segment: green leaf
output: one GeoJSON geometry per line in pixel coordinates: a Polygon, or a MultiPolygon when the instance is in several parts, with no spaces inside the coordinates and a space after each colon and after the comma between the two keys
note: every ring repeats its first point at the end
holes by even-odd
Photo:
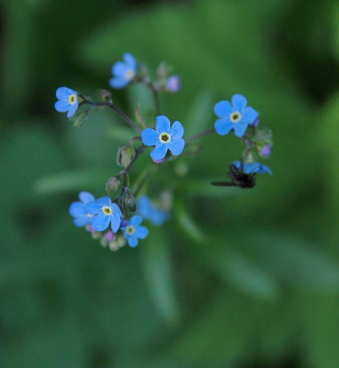
{"type": "Polygon", "coordinates": [[[267,272],[290,284],[294,288],[300,288],[304,290],[316,291],[320,293],[335,292],[339,290],[339,268],[334,259],[330,258],[327,254],[301,239],[289,237],[283,235],[275,236],[271,234],[262,235],[258,236],[252,235],[251,239],[251,247],[248,251],[259,265],[267,272]]]}
{"type": "Polygon", "coordinates": [[[177,323],[179,318],[179,313],[177,301],[175,295],[173,275],[173,267],[171,255],[168,242],[164,233],[159,229],[153,228],[141,254],[142,258],[142,267],[145,274],[149,292],[157,308],[159,313],[165,320],[168,324],[172,325],[177,323]]]}
{"type": "Polygon", "coordinates": [[[37,193],[42,194],[55,194],[64,192],[77,191],[81,190],[82,188],[86,188],[86,190],[94,190],[104,183],[107,179],[109,175],[109,170],[88,170],[86,171],[76,171],[64,172],[57,174],[51,175],[40,179],[36,181],[34,185],[34,189],[37,193]]]}
{"type": "Polygon", "coordinates": [[[235,251],[229,251],[224,254],[221,254],[214,252],[211,258],[216,268],[224,279],[234,285],[235,287],[244,292],[259,298],[268,299],[274,299],[278,297],[280,292],[278,285],[271,275],[267,273],[249,259],[244,257],[235,251]]]}
{"type": "Polygon", "coordinates": [[[184,121],[185,125],[185,134],[187,137],[201,132],[209,127],[213,127],[212,121],[213,105],[213,97],[211,93],[206,91],[204,92],[200,92],[195,98],[190,108],[184,121]]]}
{"type": "Polygon", "coordinates": [[[153,95],[149,88],[143,84],[139,83],[138,84],[134,84],[129,87],[128,92],[129,96],[130,104],[133,110],[135,110],[138,108],[142,115],[146,117],[149,114],[155,112],[155,104],[154,100],[153,95]]]}
{"type": "Polygon", "coordinates": [[[184,232],[194,241],[202,244],[206,241],[206,237],[205,236],[202,232],[199,227],[200,226],[196,224],[193,219],[188,213],[184,207],[181,202],[177,201],[176,204],[175,212],[178,222],[178,223],[184,232]]]}

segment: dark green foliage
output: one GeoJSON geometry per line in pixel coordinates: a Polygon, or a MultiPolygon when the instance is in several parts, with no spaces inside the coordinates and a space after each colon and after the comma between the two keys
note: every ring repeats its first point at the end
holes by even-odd
{"type": "MultiPolygon", "coordinates": [[[[2,2],[1,69],[2,74],[0,120],[1,189],[0,326],[0,367],[131,368],[137,367],[164,368],[255,368],[254,361],[261,367],[277,367],[293,356],[300,367],[337,368],[339,363],[339,251],[338,213],[339,209],[339,89],[339,9],[337,1],[269,0],[204,0],[148,3],[143,6],[116,0],[87,1],[10,0],[2,2]],[[110,110],[91,111],[79,129],[53,110],[55,88],[65,84],[88,95],[108,86],[112,65],[126,50],[153,67],[163,60],[171,64],[183,80],[183,89],[179,94],[162,97],[162,109],[170,118],[182,121],[190,135],[213,125],[213,103],[237,92],[245,94],[274,134],[273,154],[269,164],[275,174],[271,177],[259,177],[256,189],[245,191],[235,188],[217,188],[209,185],[210,180],[225,179],[229,163],[238,158],[241,142],[233,137],[210,136],[205,138],[200,156],[184,158],[161,170],[150,184],[151,191],[176,185],[177,190],[170,222],[160,228],[152,228],[150,236],[136,249],[124,248],[115,254],[103,248],[84,231],[73,227],[67,207],[81,189],[102,195],[107,178],[117,174],[116,149],[134,136],[110,110]]],[[[127,92],[113,91],[113,100],[133,114],[140,103],[139,114],[152,119],[152,99],[140,89],[134,88],[127,92]]],[[[140,160],[131,175],[139,174],[150,158],[140,160]]]]}

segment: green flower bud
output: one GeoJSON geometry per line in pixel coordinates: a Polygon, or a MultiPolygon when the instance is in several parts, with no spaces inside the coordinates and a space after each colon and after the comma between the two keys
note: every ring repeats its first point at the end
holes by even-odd
{"type": "Polygon", "coordinates": [[[123,190],[119,200],[123,213],[127,215],[127,218],[132,212],[133,214],[136,210],[136,200],[134,195],[132,191],[127,187],[126,186],[123,190]]]}
{"type": "Polygon", "coordinates": [[[136,154],[134,147],[130,145],[123,145],[125,146],[121,146],[118,150],[116,160],[118,165],[124,167],[122,168],[127,168],[131,163],[134,159],[136,154]]]}
{"type": "Polygon", "coordinates": [[[121,182],[120,181],[117,177],[113,176],[108,179],[105,185],[105,189],[107,193],[114,192],[118,190],[120,186],[121,182]]]}

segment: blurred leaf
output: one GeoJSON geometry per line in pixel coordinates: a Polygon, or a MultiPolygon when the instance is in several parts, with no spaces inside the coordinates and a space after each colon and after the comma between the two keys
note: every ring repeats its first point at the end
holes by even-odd
{"type": "Polygon", "coordinates": [[[117,125],[116,125],[113,127],[108,129],[108,136],[112,139],[118,142],[126,143],[126,141],[130,140],[135,134],[131,129],[123,126],[117,125]]]}
{"type": "Polygon", "coordinates": [[[199,228],[199,225],[195,223],[191,216],[188,213],[181,202],[177,201],[176,204],[175,212],[178,220],[178,223],[184,232],[194,241],[202,244],[206,241],[206,237],[199,228]]]}
{"type": "Polygon", "coordinates": [[[337,247],[337,241],[339,233],[337,223],[337,215],[339,208],[339,147],[338,140],[336,139],[339,133],[339,94],[337,94],[332,97],[323,110],[321,115],[319,118],[321,122],[319,129],[320,143],[321,141],[323,155],[328,159],[322,161],[323,169],[331,179],[329,180],[325,180],[324,183],[327,195],[325,198],[327,207],[331,212],[331,216],[327,216],[327,222],[332,224],[335,237],[335,247],[337,247]]]}
{"type": "Polygon", "coordinates": [[[35,23],[33,21],[33,9],[26,1],[4,1],[6,13],[6,39],[4,44],[2,77],[3,81],[2,90],[2,110],[7,110],[12,115],[16,113],[25,106],[30,95],[33,81],[33,70],[32,65],[35,45],[34,38],[35,23]]]}
{"type": "Polygon", "coordinates": [[[213,115],[212,116],[213,100],[211,92],[200,92],[195,98],[188,112],[184,122],[185,124],[185,134],[188,138],[189,136],[199,133],[208,128],[212,126],[211,122],[213,115]]]}
{"type": "Polygon", "coordinates": [[[254,256],[256,261],[263,269],[289,283],[292,287],[297,288],[325,293],[330,291],[335,292],[339,290],[339,268],[335,261],[323,252],[315,248],[310,244],[299,239],[284,237],[283,235],[277,236],[272,236],[266,234],[258,237],[257,240],[254,235],[252,239],[251,252],[252,256],[254,256]]]}
{"type": "Polygon", "coordinates": [[[65,157],[54,141],[43,130],[37,129],[25,130],[14,130],[11,135],[7,137],[7,141],[2,148],[1,152],[2,162],[2,170],[7,173],[2,178],[1,182],[2,190],[7,194],[3,198],[3,206],[6,202],[10,203],[15,200],[33,197],[34,191],[33,186],[38,178],[49,175],[57,171],[64,170],[66,165],[65,157]]]}
{"type": "Polygon", "coordinates": [[[176,302],[173,275],[173,266],[168,242],[164,234],[160,229],[152,228],[149,238],[141,254],[142,258],[142,265],[148,286],[149,292],[161,316],[170,324],[174,324],[178,323],[179,313],[177,301],[176,302]]]}
{"type": "Polygon", "coordinates": [[[231,252],[219,253],[214,252],[211,258],[216,268],[224,279],[234,285],[235,287],[244,292],[259,298],[268,299],[274,299],[278,297],[280,292],[278,285],[271,275],[265,272],[250,260],[235,252],[229,251],[231,252]]]}
{"type": "Polygon", "coordinates": [[[306,349],[306,359],[312,368],[337,368],[339,359],[339,353],[337,343],[339,339],[338,322],[339,324],[339,303],[337,295],[328,296],[313,296],[306,299],[306,306],[304,316],[306,323],[305,340],[307,348],[306,349]]]}
{"type": "Polygon", "coordinates": [[[83,189],[90,190],[94,190],[96,189],[105,182],[110,174],[109,170],[100,170],[102,171],[94,170],[89,170],[87,171],[76,171],[64,172],[56,174],[37,180],[34,186],[35,191],[41,194],[55,194],[63,192],[78,191],[83,189]]]}
{"type": "Polygon", "coordinates": [[[145,118],[151,113],[155,112],[155,104],[153,96],[151,91],[144,84],[138,83],[139,84],[134,84],[129,87],[128,91],[130,103],[131,108],[135,111],[138,108],[141,113],[145,118]]]}
{"type": "Polygon", "coordinates": [[[116,151],[120,142],[118,141],[113,141],[108,137],[109,133],[116,127],[120,130],[121,121],[120,117],[108,110],[103,109],[97,109],[91,112],[88,119],[85,124],[78,128],[71,126],[68,127],[68,139],[69,145],[72,151],[81,162],[87,165],[97,165],[115,168],[115,159],[116,151]]]}
{"type": "Polygon", "coordinates": [[[191,325],[176,342],[174,349],[175,353],[180,357],[199,362],[204,362],[210,366],[220,363],[235,363],[241,356],[243,360],[250,355],[253,342],[253,335],[258,319],[264,317],[266,312],[265,305],[257,302],[255,300],[232,294],[227,294],[224,288],[222,292],[208,303],[191,325]]]}

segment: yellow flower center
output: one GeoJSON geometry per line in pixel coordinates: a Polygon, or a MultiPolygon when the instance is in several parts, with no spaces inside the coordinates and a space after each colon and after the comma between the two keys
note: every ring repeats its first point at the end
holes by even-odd
{"type": "Polygon", "coordinates": [[[168,133],[164,132],[162,132],[159,137],[159,138],[162,143],[170,143],[171,139],[171,137],[168,133]]]}
{"type": "Polygon", "coordinates": [[[134,78],[135,74],[134,70],[130,69],[126,71],[124,77],[125,75],[125,79],[130,80],[134,78]]]}
{"type": "Polygon", "coordinates": [[[127,225],[126,231],[128,235],[132,235],[134,234],[136,230],[134,226],[130,225],[128,227],[127,225]]]}
{"type": "Polygon", "coordinates": [[[73,94],[69,96],[68,99],[69,104],[73,105],[74,104],[77,102],[77,95],[75,94],[73,94]]]}
{"type": "Polygon", "coordinates": [[[236,111],[234,113],[233,111],[230,115],[230,119],[232,123],[238,123],[242,118],[242,116],[240,112],[236,111]]]}
{"type": "Polygon", "coordinates": [[[111,207],[107,206],[103,206],[105,207],[102,207],[102,211],[105,215],[110,216],[108,215],[112,215],[113,212],[111,207]]]}

